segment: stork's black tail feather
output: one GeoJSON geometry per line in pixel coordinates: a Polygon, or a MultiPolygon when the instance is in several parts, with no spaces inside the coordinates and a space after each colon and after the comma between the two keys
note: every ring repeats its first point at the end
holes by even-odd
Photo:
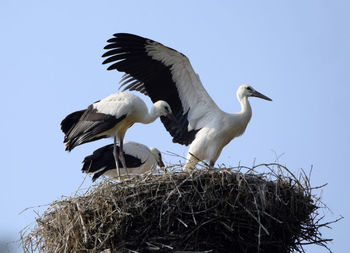
{"type": "Polygon", "coordinates": [[[81,111],[77,111],[70,114],[63,119],[61,123],[61,129],[63,133],[67,136],[72,128],[74,127],[86,110],[79,110],[81,111]]]}
{"type": "Polygon", "coordinates": [[[86,132],[88,133],[83,133],[75,137],[70,140],[68,140],[66,136],[65,139],[66,143],[66,148],[65,150],[70,152],[71,150],[80,145],[86,143],[90,142],[104,138],[108,137],[103,135],[102,136],[94,137],[93,138],[91,132],[86,132]],[[66,140],[67,139],[67,142],[66,140]]]}

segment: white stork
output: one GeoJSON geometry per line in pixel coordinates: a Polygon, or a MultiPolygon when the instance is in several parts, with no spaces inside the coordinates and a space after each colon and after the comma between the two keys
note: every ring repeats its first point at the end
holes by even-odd
{"type": "MultiPolygon", "coordinates": [[[[157,165],[160,167],[164,167],[161,154],[159,150],[153,147],[149,148],[142,144],[134,142],[124,142],[123,154],[124,153],[125,160],[129,175],[140,175],[145,173],[156,169],[157,165]]],[[[93,182],[102,175],[104,175],[115,178],[119,176],[116,172],[116,166],[115,161],[113,155],[113,151],[114,145],[110,144],[96,150],[92,154],[84,158],[83,164],[82,171],[86,173],[94,173],[92,180],[93,182]]],[[[118,159],[118,164],[120,168],[122,165],[120,159],[118,159]]],[[[126,171],[122,170],[120,175],[126,175],[126,171]]],[[[117,146],[119,152],[119,147],[117,146]]]]}
{"type": "Polygon", "coordinates": [[[241,105],[241,112],[230,114],[219,109],[203,87],[198,75],[194,71],[187,57],[177,51],[152,40],[131,34],[119,33],[107,41],[109,45],[105,46],[106,52],[102,57],[107,57],[102,64],[111,64],[107,70],[117,70],[126,73],[121,81],[121,86],[125,86],[125,90],[137,90],[149,96],[152,101],[163,100],[167,101],[171,107],[177,121],[171,121],[165,118],[160,119],[173,138],[173,142],[190,146],[187,156],[185,170],[191,170],[199,160],[206,160],[213,167],[223,148],[234,138],[243,134],[251,117],[252,111],[247,97],[257,97],[271,101],[271,99],[258,92],[248,85],[243,85],[238,88],[237,97],[241,105]]]}
{"type": "Polygon", "coordinates": [[[118,174],[120,175],[120,169],[118,165],[118,156],[124,168],[128,173],[123,151],[123,139],[127,129],[137,122],[145,124],[151,123],[161,116],[173,117],[171,108],[167,102],[160,100],[154,103],[149,113],[146,105],[143,100],[136,96],[125,92],[118,92],[92,104],[86,110],[82,110],[69,114],[61,123],[61,129],[65,134],[64,143],[66,143],[66,150],[70,151],[76,146],[103,138],[110,137],[114,137],[114,149],[113,153],[118,174]],[[120,146],[120,153],[117,147],[117,140],[119,140],[120,146]]]}

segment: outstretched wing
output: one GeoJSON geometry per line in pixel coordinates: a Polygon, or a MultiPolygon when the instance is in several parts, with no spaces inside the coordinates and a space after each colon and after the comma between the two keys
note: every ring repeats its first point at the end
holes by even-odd
{"type": "Polygon", "coordinates": [[[122,79],[121,86],[125,86],[125,90],[137,90],[149,96],[153,102],[160,100],[164,100],[170,105],[176,120],[172,120],[162,117],[161,120],[169,133],[172,135],[174,142],[187,145],[191,143],[199,129],[206,125],[206,123],[212,119],[212,115],[220,110],[203,87],[198,76],[194,71],[187,57],[173,49],[167,47],[155,41],[135,35],[123,33],[118,33],[111,39],[106,42],[110,43],[104,48],[108,50],[102,57],[107,57],[103,64],[111,64],[108,68],[109,71],[114,69],[126,73],[122,79]]]}

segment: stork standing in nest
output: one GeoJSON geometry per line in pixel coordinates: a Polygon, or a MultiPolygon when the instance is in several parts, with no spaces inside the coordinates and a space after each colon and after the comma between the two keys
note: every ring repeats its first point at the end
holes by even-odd
{"type": "MultiPolygon", "coordinates": [[[[154,171],[156,169],[157,165],[162,168],[164,165],[161,154],[159,150],[153,147],[149,148],[142,144],[134,142],[129,141],[124,143],[123,153],[124,153],[125,160],[129,175],[140,175],[150,171],[154,171]]],[[[96,150],[92,154],[84,158],[82,172],[89,173],[93,173],[93,177],[92,180],[93,182],[102,175],[105,175],[111,177],[118,177],[116,170],[116,166],[113,154],[114,145],[110,144],[100,148],[96,150]]],[[[126,172],[123,168],[121,171],[121,175],[126,175],[126,172]]],[[[119,167],[123,166],[122,165],[120,159],[118,159],[119,167]]],[[[117,147],[118,151],[119,149],[118,145],[117,147]]]]}
{"type": "Polygon", "coordinates": [[[127,167],[123,151],[123,140],[127,129],[137,122],[145,124],[151,123],[161,116],[173,118],[171,108],[167,102],[160,100],[154,103],[149,113],[146,105],[143,100],[136,96],[125,92],[118,92],[92,104],[87,109],[74,112],[68,115],[61,123],[61,129],[65,134],[64,143],[66,143],[66,150],[70,151],[77,146],[89,142],[108,137],[114,137],[114,144],[113,153],[118,174],[120,177],[120,169],[118,163],[118,158],[120,158],[121,164],[128,175],[127,167]],[[120,149],[117,149],[117,141],[119,141],[120,149]]]}
{"type": "Polygon", "coordinates": [[[191,170],[199,160],[206,160],[213,167],[223,148],[234,138],[243,134],[252,116],[252,110],[248,100],[249,97],[256,97],[271,101],[268,97],[260,93],[248,85],[241,85],[237,91],[237,97],[241,105],[241,111],[233,114],[223,112],[215,103],[203,87],[198,75],[194,71],[187,57],[180,53],[155,41],[132,34],[118,33],[111,38],[105,48],[107,52],[102,56],[106,58],[103,64],[111,64],[107,70],[117,70],[125,73],[120,83],[127,90],[135,90],[149,96],[152,101],[163,100],[167,101],[171,107],[176,119],[175,122],[162,117],[162,123],[173,138],[173,142],[185,145],[190,145],[184,170],[191,170]]]}

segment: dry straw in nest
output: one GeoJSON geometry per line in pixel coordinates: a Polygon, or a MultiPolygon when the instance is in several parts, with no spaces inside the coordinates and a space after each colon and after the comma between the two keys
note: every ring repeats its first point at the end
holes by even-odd
{"type": "Polygon", "coordinates": [[[306,176],[299,180],[283,166],[276,164],[266,164],[255,166],[271,169],[269,173],[259,174],[252,169],[242,172],[240,167],[234,169],[203,170],[192,173],[167,173],[159,175],[149,175],[143,178],[134,178],[119,182],[108,180],[94,186],[84,194],[55,201],[42,216],[37,218],[36,228],[22,236],[22,244],[25,252],[182,252],[190,251],[215,252],[303,252],[303,245],[313,243],[326,247],[327,239],[322,239],[319,229],[329,223],[322,224],[318,218],[319,200],[311,194],[311,188],[306,176]]]}

